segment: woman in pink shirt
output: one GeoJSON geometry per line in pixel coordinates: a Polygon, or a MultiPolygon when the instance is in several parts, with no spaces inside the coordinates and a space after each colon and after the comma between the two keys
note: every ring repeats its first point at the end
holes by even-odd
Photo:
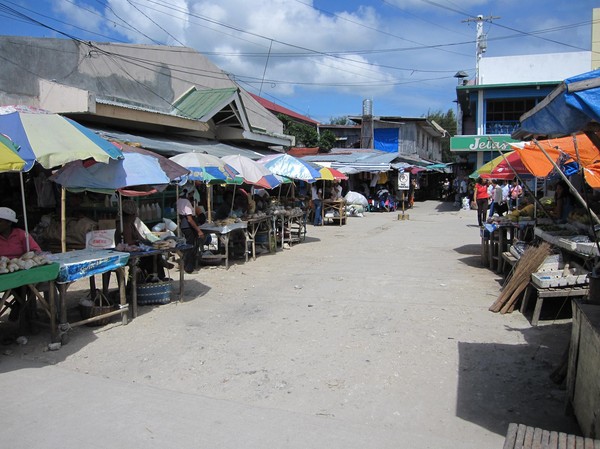
{"type": "Polygon", "coordinates": [[[478,220],[478,224],[480,227],[484,225],[486,221],[487,215],[488,203],[488,193],[487,182],[482,179],[483,178],[478,178],[475,188],[474,195],[474,200],[477,204],[478,220]]]}
{"type": "Polygon", "coordinates": [[[0,256],[4,256],[10,258],[18,258],[27,252],[27,237],[29,240],[29,251],[41,252],[41,249],[32,237],[27,235],[24,230],[12,226],[18,222],[15,211],[6,207],[0,207],[0,256]]]}

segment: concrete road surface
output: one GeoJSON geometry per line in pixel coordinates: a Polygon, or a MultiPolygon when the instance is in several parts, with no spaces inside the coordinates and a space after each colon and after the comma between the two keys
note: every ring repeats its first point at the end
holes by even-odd
{"type": "MultiPolygon", "coordinates": [[[[504,316],[487,311],[498,295],[502,279],[480,265],[480,240],[475,211],[458,211],[449,203],[417,202],[406,220],[398,220],[398,213],[371,213],[362,218],[349,218],[347,226],[308,227],[306,242],[250,262],[237,261],[230,269],[205,267],[187,278],[185,302],[140,307],[140,316],[126,326],[80,327],[71,330],[69,343],[57,351],[47,351],[48,332],[29,337],[27,345],[0,345],[0,382],[2,389],[0,448],[196,448],[459,449],[501,448],[509,421],[550,429],[577,433],[575,419],[564,415],[565,392],[548,378],[569,343],[570,322],[561,310],[552,311],[536,329],[518,311],[504,316]]],[[[85,283],[71,289],[71,302],[83,295],[85,283]]]]}

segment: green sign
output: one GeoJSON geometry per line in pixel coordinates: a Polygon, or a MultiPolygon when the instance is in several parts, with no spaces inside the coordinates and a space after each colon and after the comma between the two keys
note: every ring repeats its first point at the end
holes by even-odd
{"type": "Polygon", "coordinates": [[[510,136],[504,135],[471,135],[467,136],[459,136],[451,137],[450,142],[450,150],[458,152],[499,151],[510,151],[509,143],[514,143],[519,141],[511,138],[510,136]]]}

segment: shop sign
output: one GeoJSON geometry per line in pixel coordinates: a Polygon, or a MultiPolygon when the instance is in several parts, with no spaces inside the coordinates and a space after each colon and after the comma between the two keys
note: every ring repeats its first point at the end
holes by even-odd
{"type": "Polygon", "coordinates": [[[409,190],[410,186],[410,173],[406,172],[401,172],[399,173],[398,174],[398,190],[409,190]]]}
{"type": "Polygon", "coordinates": [[[86,249],[106,249],[115,248],[115,229],[109,229],[105,230],[97,230],[86,233],[86,249]]]}
{"type": "Polygon", "coordinates": [[[453,151],[469,152],[490,151],[502,151],[500,152],[510,151],[509,143],[514,143],[519,141],[511,138],[510,136],[504,135],[472,135],[470,136],[459,136],[451,137],[450,142],[450,150],[453,151]]]}

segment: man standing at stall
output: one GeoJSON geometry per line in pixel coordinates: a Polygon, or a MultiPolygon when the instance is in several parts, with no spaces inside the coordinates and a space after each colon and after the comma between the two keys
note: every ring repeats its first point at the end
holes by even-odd
{"type": "Polygon", "coordinates": [[[180,228],[186,240],[187,244],[192,245],[192,248],[184,252],[184,269],[186,273],[191,274],[195,269],[199,246],[199,242],[204,241],[205,235],[196,222],[194,209],[191,203],[187,197],[188,189],[183,189],[177,202],[176,205],[180,221],[180,228]]]}

